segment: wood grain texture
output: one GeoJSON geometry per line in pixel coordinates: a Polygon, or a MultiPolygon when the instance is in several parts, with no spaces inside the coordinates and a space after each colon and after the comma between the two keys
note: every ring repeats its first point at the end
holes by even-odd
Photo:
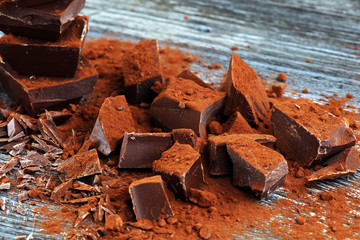
{"type": "MultiPolygon", "coordinates": [[[[210,64],[222,63],[221,71],[211,71],[195,63],[190,69],[200,71],[199,77],[209,81],[220,82],[228,65],[231,45],[239,47],[237,54],[265,77],[274,77],[280,72],[288,72],[290,80],[295,78],[295,82],[289,81],[286,95],[291,96],[291,92],[308,88],[310,93],[305,96],[320,101],[320,93],[331,95],[336,92],[342,97],[349,93],[354,95],[353,105],[359,106],[360,57],[354,47],[359,44],[360,28],[360,0],[346,0],[339,2],[334,7],[334,1],[326,0],[274,0],[230,1],[200,0],[196,1],[184,0],[127,1],[113,0],[88,0],[86,9],[82,12],[90,17],[90,37],[110,36],[129,40],[150,39],[158,39],[161,44],[180,48],[202,58],[205,63],[210,64]],[[309,64],[306,59],[312,59],[309,64]],[[186,21],[183,16],[189,17],[186,21]],[[346,48],[347,43],[351,48],[346,48]]],[[[32,233],[39,239],[47,239],[33,223],[31,214],[22,215],[10,210],[8,215],[0,216],[0,235],[7,239],[32,233]]],[[[341,185],[349,186],[360,178],[358,173],[346,179],[323,181],[308,191],[316,193],[325,189],[335,188],[341,185]]],[[[277,199],[286,197],[286,190],[280,189],[259,204],[271,205],[277,199]]],[[[262,238],[262,233],[249,229],[247,236],[239,236],[235,234],[237,239],[250,238],[262,238]]],[[[15,196],[8,204],[17,206],[17,200],[15,196]]],[[[10,194],[3,191],[0,195],[8,198],[10,194]]],[[[355,194],[359,194],[359,189],[353,189],[355,194]]],[[[6,161],[6,156],[2,156],[2,163],[6,161]]],[[[287,216],[276,216],[285,219],[287,216]]],[[[299,201],[294,204],[304,204],[299,201]]]]}

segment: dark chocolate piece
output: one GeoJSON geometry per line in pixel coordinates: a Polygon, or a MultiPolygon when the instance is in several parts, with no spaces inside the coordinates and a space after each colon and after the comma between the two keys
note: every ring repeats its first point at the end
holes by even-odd
{"type": "Polygon", "coordinates": [[[360,160],[359,153],[355,146],[346,149],[332,157],[323,164],[327,165],[327,166],[318,170],[311,175],[305,178],[309,181],[313,181],[327,179],[332,179],[346,176],[352,174],[356,173],[358,168],[360,167],[360,160]]]}
{"type": "Polygon", "coordinates": [[[60,132],[57,128],[53,120],[50,115],[47,114],[44,118],[40,118],[39,121],[39,129],[42,135],[45,139],[47,139],[53,143],[54,143],[55,146],[59,146],[62,144],[63,140],[60,132]]]}
{"type": "Polygon", "coordinates": [[[64,122],[69,119],[72,115],[70,111],[66,109],[61,110],[63,111],[45,111],[45,113],[40,114],[40,118],[44,118],[46,114],[47,115],[51,116],[51,117],[55,123],[56,124],[60,124],[64,122]]]}
{"type": "Polygon", "coordinates": [[[229,134],[249,134],[256,133],[256,130],[252,128],[241,114],[240,112],[236,111],[226,122],[223,126],[223,130],[229,134]]]}
{"type": "Polygon", "coordinates": [[[250,190],[258,197],[263,198],[274,191],[278,188],[284,185],[285,179],[288,172],[288,167],[287,162],[281,154],[254,141],[246,138],[244,138],[237,142],[227,143],[227,151],[232,161],[233,167],[233,185],[250,190]]]}
{"type": "Polygon", "coordinates": [[[188,199],[189,195],[190,188],[197,188],[201,186],[204,180],[203,177],[203,168],[199,153],[195,150],[188,144],[181,144],[176,142],[170,149],[164,152],[159,160],[154,161],[153,166],[153,171],[161,175],[164,180],[169,188],[174,191],[175,195],[179,198],[185,201],[188,199]]]}
{"type": "Polygon", "coordinates": [[[231,174],[233,170],[232,169],[232,163],[230,158],[227,152],[226,145],[227,143],[236,142],[240,142],[245,137],[252,140],[257,142],[264,146],[268,147],[273,148],[276,141],[276,138],[270,135],[258,134],[235,134],[231,135],[227,135],[211,136],[208,138],[207,151],[208,167],[210,175],[224,175],[231,174]]]}
{"type": "Polygon", "coordinates": [[[68,29],[61,36],[58,41],[54,42],[33,39],[25,37],[19,37],[12,35],[5,35],[0,38],[0,54],[4,62],[8,63],[19,75],[26,75],[62,77],[73,77],[77,69],[81,54],[81,50],[88,30],[88,17],[77,17],[68,29]]]}
{"type": "Polygon", "coordinates": [[[187,69],[183,71],[176,77],[179,78],[186,79],[194,81],[194,82],[203,87],[209,88],[212,89],[212,87],[208,84],[206,83],[196,75],[189,70],[187,69]]]}
{"type": "Polygon", "coordinates": [[[151,111],[155,121],[165,130],[181,128],[188,128],[193,130],[196,134],[202,138],[206,138],[206,125],[212,120],[213,116],[220,112],[222,108],[225,96],[225,93],[214,90],[208,88],[202,87],[191,80],[169,77],[166,82],[166,89],[161,92],[154,100],[151,106],[151,111]]]}
{"type": "Polygon", "coordinates": [[[166,151],[172,146],[173,142],[170,133],[125,133],[124,136],[120,152],[119,164],[119,168],[152,168],[153,162],[161,157],[162,152],[166,151]]]}
{"type": "Polygon", "coordinates": [[[43,109],[55,108],[59,106],[64,105],[69,102],[78,100],[83,96],[92,93],[96,83],[98,76],[96,69],[82,56],[76,73],[73,78],[38,77],[30,77],[20,76],[10,68],[10,65],[0,61],[0,80],[2,83],[4,88],[11,98],[21,104],[30,115],[34,115],[43,109]]]}
{"type": "Polygon", "coordinates": [[[5,0],[4,2],[10,3],[14,3],[16,6],[23,7],[23,8],[30,7],[43,4],[58,1],[56,0],[5,0]]]}
{"type": "Polygon", "coordinates": [[[322,162],[334,154],[356,144],[356,138],[353,132],[344,121],[319,107],[310,100],[300,99],[302,100],[289,100],[276,104],[272,112],[271,119],[271,124],[273,128],[274,135],[277,139],[277,146],[282,153],[288,158],[298,162],[301,166],[306,167],[322,162]]]}
{"type": "Polygon", "coordinates": [[[124,95],[119,96],[106,98],[100,109],[98,116],[90,137],[97,149],[103,154],[107,156],[116,149],[116,148],[121,142],[125,132],[131,132],[135,131],[133,119],[128,105],[126,99],[124,95]]]}
{"type": "Polygon", "coordinates": [[[270,107],[267,95],[255,71],[233,52],[225,82],[225,89],[227,92],[227,99],[225,104],[224,115],[231,116],[234,112],[239,111],[248,123],[255,125],[259,123],[259,121],[263,121],[270,107]]]}
{"type": "Polygon", "coordinates": [[[129,102],[133,104],[137,103],[146,102],[150,102],[155,96],[154,92],[150,89],[154,83],[154,82],[158,81],[162,84],[162,71],[160,66],[158,45],[156,40],[143,40],[136,44],[134,48],[123,54],[123,58],[122,67],[124,77],[124,81],[126,90],[126,97],[129,102]]]}
{"type": "Polygon", "coordinates": [[[151,177],[145,178],[132,182],[129,187],[129,192],[132,200],[133,206],[134,211],[137,219],[145,219],[154,220],[162,216],[166,217],[170,217],[174,215],[171,208],[168,198],[166,194],[164,184],[165,184],[161,178],[162,177],[158,175],[151,177]]]}
{"type": "Polygon", "coordinates": [[[22,130],[21,126],[18,121],[14,118],[12,118],[7,125],[7,130],[9,138],[11,138],[15,136],[21,132],[22,132],[22,130]]]}
{"type": "Polygon", "coordinates": [[[174,141],[175,143],[176,141],[179,142],[181,144],[188,144],[194,148],[197,146],[197,138],[198,138],[194,131],[190,129],[186,129],[182,128],[180,129],[176,129],[172,130],[171,134],[174,141]]]}
{"type": "Polygon", "coordinates": [[[0,3],[0,30],[7,34],[11,33],[17,35],[25,36],[47,40],[56,41],[65,30],[72,22],[78,14],[85,6],[85,0],[61,0],[35,6],[28,8],[18,6],[13,3],[0,3]]]}

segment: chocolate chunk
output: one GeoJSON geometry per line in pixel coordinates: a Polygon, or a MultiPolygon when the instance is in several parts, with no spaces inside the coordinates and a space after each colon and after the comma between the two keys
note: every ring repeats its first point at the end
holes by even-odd
{"type": "Polygon", "coordinates": [[[153,220],[158,218],[162,216],[169,217],[174,215],[171,208],[168,198],[166,194],[163,181],[159,175],[151,177],[145,178],[132,182],[129,187],[129,192],[132,200],[133,206],[134,211],[137,219],[146,219],[153,220]]]}
{"type": "Polygon", "coordinates": [[[277,146],[282,153],[288,158],[298,162],[302,167],[308,167],[323,161],[330,156],[347,148],[355,145],[356,138],[353,132],[344,121],[319,107],[310,100],[300,99],[283,101],[275,105],[271,117],[271,124],[273,128],[274,135],[277,139],[277,146]]]}
{"type": "Polygon", "coordinates": [[[6,164],[0,167],[0,174],[5,174],[11,171],[15,166],[19,164],[20,158],[15,156],[16,157],[11,158],[6,164]]]}
{"type": "Polygon", "coordinates": [[[226,132],[229,134],[243,134],[256,133],[256,130],[252,128],[241,114],[240,112],[236,111],[226,122],[223,127],[224,132],[226,132]]]}
{"type": "Polygon", "coordinates": [[[18,121],[14,118],[12,118],[7,125],[7,131],[9,138],[12,138],[13,137],[21,132],[22,132],[22,130],[21,126],[18,121]]]}
{"type": "Polygon", "coordinates": [[[63,111],[45,111],[45,113],[40,114],[40,118],[44,118],[46,113],[48,115],[53,119],[53,120],[55,124],[60,124],[64,122],[69,119],[72,115],[70,111],[66,109],[61,110],[63,111]]]}
{"type": "Polygon", "coordinates": [[[44,40],[38,40],[21,36],[5,35],[0,38],[0,54],[4,62],[8,63],[19,75],[26,75],[62,77],[73,77],[77,69],[81,54],[81,50],[88,30],[88,17],[77,17],[71,25],[61,36],[57,42],[51,42],[44,40]]]}
{"type": "Polygon", "coordinates": [[[153,162],[161,157],[162,152],[166,151],[172,146],[173,142],[170,133],[125,133],[124,136],[120,152],[119,164],[119,168],[152,168],[153,162]]]}
{"type": "Polygon", "coordinates": [[[186,79],[194,81],[194,82],[203,87],[209,88],[212,89],[212,87],[208,84],[206,83],[196,75],[189,70],[185,69],[187,70],[182,71],[177,77],[178,78],[186,79]]]}
{"type": "Polygon", "coordinates": [[[82,57],[79,63],[77,71],[73,78],[38,77],[29,77],[21,76],[14,72],[9,65],[3,62],[0,62],[0,79],[4,88],[9,96],[22,105],[29,114],[34,115],[43,109],[55,108],[70,102],[78,100],[83,96],[91,93],[95,86],[98,76],[97,72],[93,66],[83,57],[82,57]]]}
{"type": "Polygon", "coordinates": [[[50,115],[46,115],[45,118],[40,118],[39,121],[39,129],[42,134],[42,136],[46,139],[50,140],[51,142],[55,144],[55,146],[59,146],[62,144],[63,140],[60,132],[57,128],[55,124],[50,115]]]}
{"type": "Polygon", "coordinates": [[[352,174],[356,173],[358,168],[360,167],[360,159],[358,151],[355,146],[344,150],[332,157],[323,164],[327,165],[327,166],[318,170],[311,175],[306,177],[308,181],[313,181],[317,180],[330,179],[342,177],[352,174]]]}
{"type": "Polygon", "coordinates": [[[276,138],[270,135],[258,134],[235,134],[231,135],[227,135],[211,136],[208,138],[207,151],[208,167],[210,175],[226,175],[232,173],[232,163],[230,158],[227,152],[226,145],[228,143],[242,141],[241,139],[246,138],[257,142],[267,147],[273,148],[276,141],[276,138]]]}
{"type": "Polygon", "coordinates": [[[16,3],[0,3],[0,30],[7,34],[12,33],[12,34],[48,40],[56,41],[65,30],[72,22],[78,14],[85,6],[85,0],[63,0],[59,1],[56,1],[34,6],[30,8],[18,6],[16,3]]]}
{"type": "Polygon", "coordinates": [[[250,190],[258,197],[263,198],[274,191],[278,188],[284,185],[285,179],[288,172],[288,167],[287,162],[281,154],[254,141],[243,137],[240,142],[232,142],[227,144],[227,150],[233,164],[233,185],[250,190]]]}
{"type": "Polygon", "coordinates": [[[107,155],[114,151],[118,144],[120,144],[125,132],[130,132],[135,131],[134,123],[132,117],[130,110],[124,95],[119,96],[106,98],[100,109],[97,119],[91,134],[90,138],[94,143],[96,147],[102,154],[107,155]]]}
{"type": "Polygon", "coordinates": [[[197,146],[197,142],[198,138],[194,131],[190,129],[186,129],[182,128],[180,129],[176,129],[172,130],[171,134],[174,141],[175,143],[176,141],[179,142],[181,144],[188,144],[194,148],[197,146]]]}
{"type": "Polygon", "coordinates": [[[267,95],[255,71],[233,52],[228,71],[225,84],[225,89],[228,95],[225,105],[224,114],[228,116],[232,115],[234,112],[239,111],[248,123],[256,125],[259,121],[263,121],[270,107],[267,95]]]}
{"type": "Polygon", "coordinates": [[[70,180],[59,185],[52,191],[50,199],[54,201],[60,201],[63,196],[65,196],[66,192],[70,187],[71,189],[72,183],[73,185],[73,181],[71,178],[70,180]]]}
{"type": "Polygon", "coordinates": [[[68,180],[71,179],[78,179],[84,177],[89,176],[100,173],[102,169],[100,163],[97,152],[95,149],[93,149],[87,152],[78,154],[67,160],[63,162],[57,167],[57,171],[61,172],[66,174],[65,178],[68,180]]]}
{"type": "Polygon", "coordinates": [[[151,106],[151,111],[155,121],[165,130],[181,128],[188,128],[193,130],[196,134],[202,138],[206,138],[206,125],[212,120],[213,116],[220,112],[223,105],[225,94],[221,92],[200,86],[191,80],[170,77],[166,81],[166,89],[159,94],[154,100],[151,106]]]}
{"type": "Polygon", "coordinates": [[[203,168],[200,156],[200,154],[189,145],[176,142],[170,149],[164,152],[159,160],[154,161],[153,166],[153,171],[161,175],[164,180],[169,188],[174,191],[175,195],[179,198],[185,201],[188,199],[189,195],[190,188],[197,188],[201,186],[203,182],[203,168]]]}
{"type": "Polygon", "coordinates": [[[15,4],[16,6],[23,7],[30,7],[47,3],[54,2],[57,0],[5,0],[3,1],[9,3],[11,2],[15,4]]]}
{"type": "Polygon", "coordinates": [[[154,82],[158,81],[162,84],[162,71],[160,66],[158,45],[156,40],[143,40],[136,44],[134,48],[125,53],[124,52],[122,66],[123,72],[126,91],[126,97],[129,102],[133,104],[138,103],[151,101],[154,97],[154,93],[150,89],[154,82]]]}

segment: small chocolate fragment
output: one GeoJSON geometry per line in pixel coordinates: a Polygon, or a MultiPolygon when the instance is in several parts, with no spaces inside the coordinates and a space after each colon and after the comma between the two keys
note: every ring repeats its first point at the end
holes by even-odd
{"type": "Polygon", "coordinates": [[[277,139],[277,146],[282,153],[288,158],[298,162],[301,166],[306,167],[322,162],[334,154],[356,144],[356,138],[353,132],[344,121],[332,114],[322,109],[310,100],[300,99],[295,100],[289,100],[280,102],[274,106],[271,117],[271,124],[273,128],[274,135],[277,139]]]}
{"type": "Polygon", "coordinates": [[[93,66],[83,57],[82,57],[79,63],[78,70],[73,78],[38,77],[30,77],[20,76],[12,70],[10,66],[4,62],[0,62],[0,80],[4,88],[11,98],[21,104],[30,115],[34,115],[44,108],[55,108],[70,102],[78,100],[83,96],[91,93],[95,86],[98,76],[97,72],[93,66]]]}
{"type": "Polygon", "coordinates": [[[209,88],[212,89],[212,87],[208,84],[206,83],[196,75],[189,70],[187,69],[183,71],[176,77],[179,78],[186,79],[194,81],[194,82],[203,87],[209,88]]]}
{"type": "Polygon", "coordinates": [[[227,152],[226,145],[227,143],[236,142],[241,142],[244,137],[252,140],[257,142],[266,147],[273,148],[276,141],[276,138],[271,135],[257,134],[235,134],[231,135],[227,135],[211,136],[208,139],[207,151],[208,165],[209,173],[212,175],[226,175],[232,173],[232,163],[230,158],[227,152]]]}
{"type": "Polygon", "coordinates": [[[120,152],[119,164],[119,168],[152,168],[153,162],[161,157],[162,152],[166,151],[172,146],[173,142],[170,133],[125,133],[124,136],[120,152]]]}
{"type": "Polygon", "coordinates": [[[90,140],[93,141],[96,147],[102,154],[107,155],[114,151],[118,144],[120,144],[125,132],[130,132],[135,131],[134,123],[132,117],[130,110],[124,95],[119,96],[106,98],[100,109],[95,125],[90,136],[90,140]]]}
{"type": "Polygon", "coordinates": [[[217,199],[216,195],[207,191],[195,189],[191,188],[190,191],[189,200],[199,206],[208,208],[209,207],[213,206],[217,203],[217,199]]]}
{"type": "Polygon", "coordinates": [[[164,184],[165,184],[161,178],[162,177],[158,175],[151,177],[145,178],[132,182],[129,187],[129,192],[132,200],[133,206],[134,211],[137,219],[146,219],[153,220],[158,218],[162,216],[169,217],[174,215],[171,208],[168,198],[165,191],[164,184]]]}
{"type": "Polygon", "coordinates": [[[327,166],[318,170],[311,175],[305,178],[309,181],[321,180],[326,179],[332,179],[346,176],[352,174],[356,173],[357,170],[360,166],[360,159],[358,151],[355,146],[344,150],[332,157],[323,164],[327,165],[327,166]]]}
{"type": "Polygon", "coordinates": [[[156,40],[143,40],[136,44],[134,48],[123,54],[123,58],[122,67],[123,72],[126,91],[126,97],[129,102],[133,104],[138,103],[145,102],[149,102],[155,97],[154,93],[150,89],[154,82],[158,81],[162,84],[162,71],[160,66],[158,45],[156,40]]]}
{"type": "Polygon", "coordinates": [[[234,112],[239,111],[249,124],[257,125],[259,121],[263,121],[270,107],[267,95],[255,71],[239,57],[233,52],[228,71],[225,84],[225,89],[228,95],[225,105],[224,114],[230,117],[234,112]]]}
{"type": "Polygon", "coordinates": [[[15,3],[4,2],[0,4],[0,30],[7,34],[12,33],[12,34],[48,40],[56,41],[65,30],[73,21],[78,14],[85,6],[85,0],[62,0],[60,1],[55,1],[44,4],[37,5],[29,8],[25,7],[21,7],[15,3]]]}
{"type": "Polygon", "coordinates": [[[247,134],[256,133],[256,130],[252,128],[241,114],[240,112],[236,111],[226,122],[223,127],[224,132],[226,132],[229,134],[247,134]]]}
{"type": "Polygon", "coordinates": [[[204,180],[203,177],[203,168],[199,153],[195,150],[188,144],[181,144],[176,142],[170,149],[164,152],[159,160],[154,161],[153,166],[153,172],[160,174],[170,189],[172,189],[177,197],[185,201],[188,199],[189,195],[190,188],[197,188],[201,186],[204,180]]]}
{"type": "Polygon", "coordinates": [[[51,42],[44,40],[38,40],[25,37],[19,37],[12,35],[5,35],[0,38],[0,54],[4,62],[8,63],[19,75],[26,75],[62,77],[73,77],[77,69],[81,54],[81,50],[88,30],[88,18],[84,16],[82,17],[78,16],[71,25],[61,36],[57,42],[51,42]]]}
{"type": "Polygon", "coordinates": [[[278,188],[284,185],[285,179],[288,172],[288,167],[287,162],[281,154],[256,142],[245,137],[240,142],[235,142],[227,143],[227,150],[233,164],[233,185],[250,190],[258,197],[263,198],[274,191],[278,188]]]}
{"type": "Polygon", "coordinates": [[[225,93],[200,86],[193,81],[179,78],[170,77],[166,81],[166,89],[161,92],[154,100],[151,106],[151,111],[155,121],[165,130],[181,128],[188,128],[193,130],[196,134],[202,138],[206,138],[206,125],[212,120],[213,116],[221,111],[225,97],[225,93]]]}
{"type": "Polygon", "coordinates": [[[41,133],[44,138],[50,140],[55,146],[59,146],[62,144],[63,140],[60,132],[57,128],[53,120],[49,114],[46,114],[44,118],[40,118],[39,121],[39,129],[41,133]]]}
{"type": "Polygon", "coordinates": [[[195,148],[197,144],[197,138],[198,138],[194,131],[190,129],[186,129],[182,128],[180,129],[176,129],[172,130],[171,134],[174,141],[175,143],[176,141],[179,142],[181,144],[188,144],[195,148]]]}
{"type": "Polygon", "coordinates": [[[11,138],[15,136],[21,132],[22,132],[22,130],[21,126],[18,121],[14,118],[12,118],[7,125],[7,133],[10,139],[11,138]]]}
{"type": "Polygon", "coordinates": [[[66,109],[61,110],[63,111],[45,111],[45,113],[40,114],[40,118],[44,118],[45,115],[50,115],[53,120],[55,124],[60,124],[64,122],[69,119],[72,115],[70,111],[66,109]]]}

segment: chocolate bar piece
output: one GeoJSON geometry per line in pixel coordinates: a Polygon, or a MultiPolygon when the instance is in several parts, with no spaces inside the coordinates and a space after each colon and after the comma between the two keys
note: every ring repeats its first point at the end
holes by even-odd
{"type": "Polygon", "coordinates": [[[131,132],[135,131],[133,119],[128,105],[126,99],[124,95],[118,95],[120,96],[106,98],[100,109],[97,119],[91,134],[90,138],[94,143],[97,149],[103,154],[107,156],[116,149],[116,148],[121,142],[126,131],[127,132],[131,132]]]}
{"type": "Polygon", "coordinates": [[[169,188],[174,191],[175,195],[179,198],[185,201],[188,199],[189,195],[190,188],[197,188],[201,186],[204,180],[203,177],[203,168],[199,153],[195,150],[188,144],[181,144],[176,142],[170,149],[164,152],[159,160],[154,161],[153,166],[153,171],[161,175],[164,180],[169,188]]]}
{"type": "Polygon", "coordinates": [[[30,76],[32,77],[21,76],[11,69],[10,65],[0,61],[0,80],[8,95],[23,106],[30,115],[35,115],[43,109],[55,108],[66,104],[66,103],[78,100],[83,96],[91,93],[95,86],[98,76],[96,69],[83,57],[80,60],[76,75],[72,78],[40,77],[30,76]]]}
{"type": "Polygon", "coordinates": [[[168,198],[165,191],[164,184],[165,184],[161,178],[162,177],[158,175],[151,177],[145,178],[132,182],[129,187],[129,192],[132,200],[133,206],[134,211],[137,219],[145,219],[154,220],[160,217],[170,217],[174,215],[171,208],[168,198]]]}
{"type": "Polygon", "coordinates": [[[267,95],[255,71],[233,52],[226,78],[225,89],[227,92],[227,99],[225,104],[224,115],[231,116],[234,112],[239,111],[248,123],[255,125],[259,123],[259,121],[263,121],[270,107],[267,95]]]}
{"type": "Polygon", "coordinates": [[[306,167],[322,162],[334,154],[356,144],[356,138],[353,132],[344,121],[332,114],[320,108],[310,100],[300,99],[296,100],[289,100],[280,102],[274,106],[271,116],[271,124],[273,128],[274,135],[277,139],[277,146],[282,153],[288,158],[298,162],[301,166],[306,167]]]}
{"type": "Polygon", "coordinates": [[[188,128],[193,130],[196,134],[202,138],[206,138],[206,125],[212,120],[213,116],[221,111],[225,97],[225,93],[203,87],[195,83],[194,81],[185,79],[171,77],[166,80],[166,87],[154,100],[151,106],[151,111],[155,121],[159,125],[165,130],[181,128],[188,128]]]}
{"type": "Polygon", "coordinates": [[[273,148],[276,141],[276,138],[271,135],[259,134],[233,134],[231,135],[225,135],[211,136],[208,138],[207,151],[208,167],[210,175],[224,175],[231,174],[233,170],[232,169],[232,163],[230,158],[227,152],[226,144],[233,142],[241,142],[243,138],[246,138],[257,142],[264,146],[268,147],[273,148]]]}
{"type": "Polygon", "coordinates": [[[0,4],[0,30],[7,34],[12,33],[12,34],[48,40],[56,41],[65,30],[72,22],[78,14],[85,6],[85,0],[63,0],[59,1],[55,1],[31,7],[21,7],[14,3],[5,2],[0,4]]]}
{"type": "Polygon", "coordinates": [[[43,4],[58,1],[56,0],[5,0],[2,2],[11,3],[12,3],[16,5],[16,6],[23,7],[23,8],[30,7],[43,4]]]}
{"type": "Polygon", "coordinates": [[[311,175],[305,178],[309,181],[313,181],[317,180],[330,179],[342,177],[352,174],[356,173],[357,170],[360,166],[360,160],[359,153],[355,146],[354,147],[348,148],[344,150],[332,157],[323,164],[327,165],[327,166],[318,170],[311,175]]]}
{"type": "Polygon", "coordinates": [[[288,167],[287,162],[281,154],[254,141],[246,138],[244,138],[239,141],[227,143],[227,151],[232,161],[233,167],[233,185],[246,189],[250,189],[257,197],[263,198],[274,191],[278,188],[284,185],[285,179],[288,172],[288,167]]]}
{"type": "Polygon", "coordinates": [[[166,151],[173,145],[173,141],[170,133],[125,133],[124,136],[120,152],[119,164],[119,168],[152,168],[153,162],[161,157],[162,152],[166,151]]]}
{"type": "Polygon", "coordinates": [[[225,133],[226,132],[229,134],[243,134],[256,133],[256,130],[252,128],[241,114],[240,112],[236,111],[226,122],[223,127],[225,133]]]}
{"type": "Polygon", "coordinates": [[[62,34],[58,41],[52,42],[11,35],[5,35],[0,38],[0,54],[3,60],[7,63],[20,75],[50,76],[59,77],[73,77],[76,71],[81,54],[81,50],[88,30],[88,18],[84,16],[85,17],[77,17],[70,27],[62,34]]]}
{"type": "Polygon", "coordinates": [[[145,102],[149,102],[155,97],[154,92],[150,89],[154,83],[154,82],[158,81],[162,84],[162,71],[160,65],[158,45],[156,40],[143,40],[136,44],[134,48],[124,53],[123,58],[122,66],[126,91],[126,97],[129,102],[133,104],[138,103],[145,102]]]}

